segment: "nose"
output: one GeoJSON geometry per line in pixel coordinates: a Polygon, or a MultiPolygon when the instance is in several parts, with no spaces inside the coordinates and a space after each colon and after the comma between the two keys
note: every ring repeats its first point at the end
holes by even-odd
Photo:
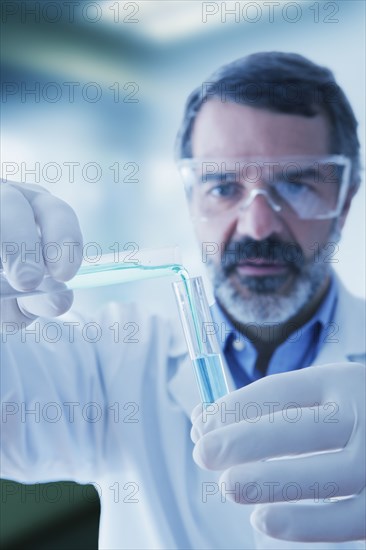
{"type": "Polygon", "coordinates": [[[281,234],[283,229],[281,219],[278,213],[280,209],[271,199],[267,194],[259,192],[250,197],[245,203],[240,204],[237,212],[236,225],[236,230],[238,234],[247,236],[257,240],[262,240],[274,234],[281,234]]]}

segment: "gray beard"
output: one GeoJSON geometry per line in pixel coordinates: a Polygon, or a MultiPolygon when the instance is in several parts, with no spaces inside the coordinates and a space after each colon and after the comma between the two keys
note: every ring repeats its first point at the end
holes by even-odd
{"type": "MultiPolygon", "coordinates": [[[[259,284],[257,293],[254,284],[245,285],[252,291],[250,297],[244,297],[223,272],[221,265],[217,266],[209,259],[207,263],[207,267],[213,286],[215,297],[219,303],[235,321],[241,324],[258,323],[277,324],[286,322],[300,312],[303,307],[312,300],[324,282],[330,271],[330,264],[326,260],[330,253],[323,247],[320,252],[316,262],[312,257],[295,277],[293,285],[286,295],[277,294],[276,289],[284,283],[278,278],[265,277],[259,284]]],[[[326,245],[330,242],[337,243],[340,238],[340,233],[337,227],[333,227],[333,230],[326,245]]]]}

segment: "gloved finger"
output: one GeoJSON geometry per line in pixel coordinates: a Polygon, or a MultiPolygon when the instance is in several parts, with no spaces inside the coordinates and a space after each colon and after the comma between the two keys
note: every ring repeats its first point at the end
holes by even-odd
{"type": "Polygon", "coordinates": [[[41,254],[25,254],[26,251],[37,250],[40,252],[40,240],[33,211],[27,199],[13,186],[2,182],[1,187],[1,202],[3,206],[1,214],[1,236],[2,264],[7,277],[11,285],[18,290],[31,290],[37,287],[40,283],[43,277],[45,270],[43,259],[41,254]]]}
{"type": "Polygon", "coordinates": [[[357,540],[362,540],[366,538],[366,496],[365,489],[362,493],[336,502],[326,503],[321,502],[304,504],[296,503],[259,505],[251,515],[251,523],[254,528],[274,538],[291,541],[306,542],[341,542],[357,540]]]}
{"type": "Polygon", "coordinates": [[[73,292],[67,289],[66,285],[49,277],[45,277],[38,289],[36,289],[47,293],[17,299],[18,307],[23,314],[32,318],[39,317],[55,317],[61,315],[71,308],[73,301],[73,292]]]}
{"type": "MultiPolygon", "coordinates": [[[[30,324],[33,320],[39,316],[48,317],[58,316],[66,312],[71,306],[73,302],[73,292],[67,289],[66,285],[49,277],[45,277],[39,287],[33,292],[40,293],[30,296],[13,298],[14,294],[21,294],[14,290],[5,278],[0,277],[1,303],[1,318],[3,323],[25,325],[30,324]]],[[[22,328],[20,325],[16,330],[22,328]]]]}
{"type": "Polygon", "coordinates": [[[249,385],[232,392],[211,405],[199,404],[192,412],[191,419],[198,431],[202,435],[225,424],[236,423],[243,419],[249,419],[268,414],[272,414],[274,410],[283,409],[288,403],[294,403],[300,407],[309,407],[317,403],[323,403],[323,374],[318,367],[310,367],[306,369],[268,376],[249,385]]]}
{"type": "Polygon", "coordinates": [[[35,193],[31,191],[25,192],[33,209],[36,222],[40,229],[42,242],[42,248],[44,261],[50,276],[59,281],[66,281],[73,277],[80,266],[82,259],[82,248],[83,244],[81,231],[77,217],[74,211],[68,204],[48,193],[35,193]]]}
{"type": "Polygon", "coordinates": [[[257,462],[248,464],[235,466],[225,471],[220,477],[220,486],[229,500],[244,504],[248,504],[295,501],[307,499],[326,502],[333,498],[352,495],[359,493],[365,485],[365,475],[361,466],[365,459],[343,450],[338,452],[315,454],[310,456],[257,462]]]}
{"type": "Polygon", "coordinates": [[[38,291],[42,290],[49,293],[20,298],[9,298],[14,291],[6,279],[0,279],[1,285],[1,321],[0,332],[6,335],[10,335],[14,334],[23,328],[29,325],[38,317],[53,317],[58,316],[66,312],[71,306],[73,302],[73,292],[70,290],[66,290],[66,285],[46,277],[38,288],[38,291]]]}
{"type": "Polygon", "coordinates": [[[351,435],[355,420],[353,410],[345,404],[342,410],[342,415],[337,422],[314,422],[314,411],[308,408],[299,408],[290,414],[297,416],[284,415],[283,411],[274,413],[271,423],[271,417],[267,415],[257,418],[256,423],[243,421],[236,424],[231,424],[210,432],[199,439],[196,444],[193,453],[193,457],[197,464],[204,468],[216,470],[223,470],[239,464],[283,456],[298,455],[335,449],[340,449],[346,445],[351,435]]]}
{"type": "MultiPolygon", "coordinates": [[[[349,421],[353,418],[351,406],[349,402],[343,403],[341,410],[337,402],[329,402],[319,405],[308,407],[301,407],[297,402],[291,402],[284,404],[271,402],[262,403],[262,404],[251,402],[244,404],[240,409],[238,401],[238,407],[229,411],[225,408],[225,415],[221,412],[220,418],[224,421],[220,423],[216,420],[209,419],[207,415],[211,411],[203,413],[201,417],[197,418],[191,429],[191,439],[196,444],[200,438],[218,429],[240,423],[255,424],[259,422],[264,426],[264,423],[270,424],[274,424],[276,418],[278,423],[282,418],[287,423],[297,423],[302,421],[303,414],[307,416],[312,415],[314,423],[336,424],[343,420],[343,422],[349,421]],[[226,416],[231,416],[231,422],[225,423],[226,416]]],[[[218,404],[214,403],[212,407],[218,404]]]]}
{"type": "Polygon", "coordinates": [[[3,335],[3,341],[6,341],[7,336],[11,336],[17,332],[22,328],[27,326],[32,323],[36,316],[32,316],[31,314],[25,314],[21,311],[19,307],[16,299],[7,299],[1,301],[1,318],[0,331],[3,335]]]}
{"type": "Polygon", "coordinates": [[[82,236],[78,220],[76,215],[72,208],[66,203],[60,199],[55,197],[42,187],[34,184],[28,184],[24,185],[12,182],[11,186],[19,191],[27,199],[33,210],[36,223],[41,233],[43,257],[49,274],[57,280],[65,281],[71,278],[77,272],[82,260],[82,236]]]}
{"type": "MultiPolygon", "coordinates": [[[[13,187],[19,190],[27,199],[27,194],[30,192],[45,193],[49,193],[49,191],[45,188],[37,184],[27,183],[21,183],[7,179],[6,183],[10,184],[13,187]]],[[[1,180],[2,183],[5,180],[1,180]]]]}

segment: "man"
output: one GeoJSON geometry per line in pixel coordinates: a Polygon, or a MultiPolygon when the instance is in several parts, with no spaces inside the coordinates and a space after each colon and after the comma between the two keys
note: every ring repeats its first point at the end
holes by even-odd
{"type": "MultiPolygon", "coordinates": [[[[347,216],[351,201],[359,185],[359,149],[353,112],[330,72],[294,54],[265,53],[249,56],[223,68],[190,96],[177,144],[197,236],[206,254],[217,301],[213,309],[215,328],[223,327],[222,347],[227,360],[230,385],[239,389],[206,408],[200,405],[189,360],[178,327],[159,317],[146,315],[133,306],[112,305],[99,321],[101,327],[134,321],[141,327],[138,346],[115,341],[111,330],[97,343],[83,341],[81,329],[56,341],[23,342],[20,333],[10,335],[3,347],[5,413],[2,476],[25,482],[64,479],[95,483],[101,494],[100,548],[297,548],[332,548],[345,541],[345,548],[360,547],[365,536],[365,372],[361,362],[365,356],[363,304],[348,294],[327,264],[347,216]],[[59,420],[53,423],[43,411],[55,402],[59,420]],[[22,422],[22,404],[36,409],[35,417],[22,422]]],[[[37,186],[2,185],[4,212],[3,242],[24,243],[55,242],[67,248],[67,243],[82,241],[75,214],[66,205],[37,186]]],[[[45,266],[57,281],[68,280],[76,270],[79,262],[23,262],[15,252],[6,259],[9,285],[20,290],[30,290],[42,282],[45,266]]],[[[30,323],[38,316],[55,316],[70,307],[69,293],[6,301],[4,316],[6,327],[30,323]]]]}

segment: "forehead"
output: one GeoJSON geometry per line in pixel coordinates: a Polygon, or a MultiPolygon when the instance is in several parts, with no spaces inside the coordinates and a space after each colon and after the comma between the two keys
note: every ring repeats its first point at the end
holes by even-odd
{"type": "Polygon", "coordinates": [[[193,156],[202,157],[281,156],[306,155],[324,155],[329,154],[329,126],[324,115],[320,114],[310,118],[304,116],[274,112],[264,109],[255,108],[231,102],[223,102],[215,99],[209,101],[202,106],[195,121],[192,133],[192,148],[193,156]]]}

